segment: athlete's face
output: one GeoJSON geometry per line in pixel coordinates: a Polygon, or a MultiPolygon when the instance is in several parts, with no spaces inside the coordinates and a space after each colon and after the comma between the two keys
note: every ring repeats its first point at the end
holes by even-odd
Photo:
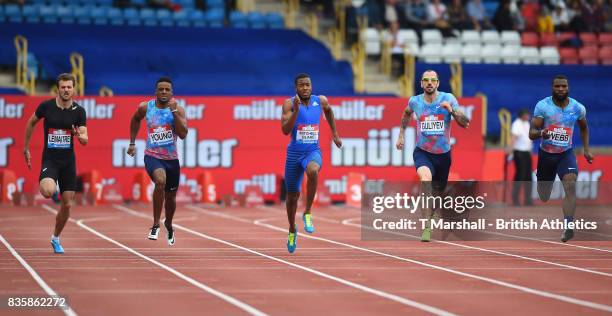
{"type": "Polygon", "coordinates": [[[563,101],[568,98],[569,90],[568,81],[565,79],[555,79],[553,82],[553,97],[558,101],[563,101]]]}
{"type": "Polygon", "coordinates": [[[311,81],[310,78],[301,78],[297,80],[296,87],[296,92],[301,99],[304,100],[310,98],[312,91],[311,81]]]}
{"type": "Polygon", "coordinates": [[[173,97],[172,86],[169,82],[159,82],[157,85],[156,92],[156,96],[159,102],[164,104],[166,103],[173,97]]]}
{"type": "Polygon", "coordinates": [[[434,94],[439,86],[439,80],[436,72],[432,71],[427,71],[423,73],[421,80],[421,86],[426,94],[434,94]]]}
{"type": "Polygon", "coordinates": [[[64,81],[60,80],[58,84],[58,94],[62,101],[67,101],[71,100],[74,95],[74,84],[72,80],[64,81]]]}

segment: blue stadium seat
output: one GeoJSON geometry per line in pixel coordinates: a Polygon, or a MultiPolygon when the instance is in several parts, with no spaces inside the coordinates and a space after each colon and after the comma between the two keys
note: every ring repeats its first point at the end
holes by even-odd
{"type": "Polygon", "coordinates": [[[110,7],[107,12],[108,23],[112,25],[123,25],[124,21],[123,17],[123,13],[121,9],[113,7],[110,7]]]}
{"type": "Polygon", "coordinates": [[[159,25],[164,26],[173,26],[174,22],[172,18],[172,14],[169,10],[165,9],[158,9],[156,13],[156,17],[159,25]]]}
{"type": "Polygon", "coordinates": [[[199,10],[194,10],[196,11],[192,11],[189,15],[189,18],[191,22],[192,25],[196,27],[206,27],[206,22],[204,14],[199,10]]]}
{"type": "Polygon", "coordinates": [[[56,6],[48,5],[44,5],[39,7],[39,14],[43,23],[57,23],[58,21],[57,7],[56,6]]]}
{"type": "Polygon", "coordinates": [[[189,13],[192,12],[186,9],[184,9],[173,13],[172,17],[175,25],[182,27],[189,27],[191,24],[189,20],[189,13]]]}
{"type": "Polygon", "coordinates": [[[30,3],[28,4],[42,5],[47,4],[47,0],[31,0],[26,2],[30,3]]]}
{"type": "Polygon", "coordinates": [[[147,0],[131,0],[130,3],[134,6],[142,7],[146,7],[147,5],[147,0]]]}
{"type": "Polygon", "coordinates": [[[136,26],[141,25],[141,23],[138,10],[134,8],[127,8],[123,10],[123,18],[125,22],[127,25],[136,26]]]}
{"type": "Polygon", "coordinates": [[[95,1],[98,6],[102,6],[111,7],[113,6],[113,0],[97,0],[95,1]]]}
{"type": "Polygon", "coordinates": [[[22,7],[22,15],[24,20],[29,23],[35,23],[39,22],[39,6],[37,5],[27,5],[22,7]]]}
{"type": "Polygon", "coordinates": [[[248,15],[248,19],[250,28],[257,29],[262,29],[266,27],[266,21],[263,14],[259,12],[250,12],[248,15]]]}
{"type": "Polygon", "coordinates": [[[107,7],[94,7],[91,11],[91,17],[92,19],[94,24],[99,25],[104,25],[108,24],[108,19],[107,15],[108,9],[107,7]]]}
{"type": "Polygon", "coordinates": [[[28,52],[27,57],[27,64],[28,72],[34,74],[34,77],[37,77],[38,73],[39,64],[37,59],[33,53],[32,52],[28,52]]]}
{"type": "Polygon", "coordinates": [[[90,11],[94,8],[90,6],[78,6],[80,7],[75,7],[74,13],[74,17],[75,17],[78,24],[91,24],[92,22],[91,16],[90,15],[90,11]]]}
{"type": "Polygon", "coordinates": [[[4,7],[4,11],[8,21],[13,22],[21,22],[22,20],[22,13],[19,6],[15,4],[9,4],[4,7]]]}
{"type": "Polygon", "coordinates": [[[285,27],[284,19],[282,15],[278,13],[274,12],[269,12],[271,13],[266,14],[265,18],[268,28],[273,29],[280,29],[285,27]]]}
{"type": "Polygon", "coordinates": [[[80,0],[63,0],[63,2],[65,5],[72,6],[70,5],[75,6],[79,6],[81,4],[80,0]]]}
{"type": "Polygon", "coordinates": [[[71,6],[61,6],[57,7],[57,13],[60,23],[69,24],[73,23],[75,22],[74,11],[75,7],[71,6]]]}
{"type": "Polygon", "coordinates": [[[230,14],[229,19],[229,23],[231,27],[238,28],[248,28],[248,24],[247,17],[246,15],[239,11],[232,11],[230,14]]]}
{"type": "Polygon", "coordinates": [[[223,27],[224,25],[224,10],[220,9],[211,9],[206,11],[205,16],[206,22],[209,27],[218,28],[223,27]]]}
{"type": "Polygon", "coordinates": [[[490,20],[491,19],[494,17],[494,16],[498,6],[498,1],[492,2],[484,1],[483,4],[486,13],[490,20]]]}
{"type": "Polygon", "coordinates": [[[176,0],[175,3],[180,5],[183,9],[191,9],[195,8],[195,0],[176,0]]]}
{"type": "Polygon", "coordinates": [[[225,7],[225,1],[223,0],[207,0],[206,2],[206,6],[207,10],[214,9],[224,9],[225,7]]]}
{"type": "Polygon", "coordinates": [[[97,0],[81,0],[78,2],[82,5],[89,5],[93,6],[97,5],[97,0]]]}
{"type": "Polygon", "coordinates": [[[157,25],[157,21],[154,10],[149,8],[144,8],[140,10],[140,18],[145,26],[155,26],[157,25]]]}

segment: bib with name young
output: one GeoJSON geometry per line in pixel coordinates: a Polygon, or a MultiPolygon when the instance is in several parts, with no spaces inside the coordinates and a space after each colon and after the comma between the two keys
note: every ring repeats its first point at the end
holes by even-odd
{"type": "Polygon", "coordinates": [[[296,132],[296,142],[304,144],[314,144],[318,143],[319,137],[319,124],[298,124],[296,132]]]}
{"type": "Polygon", "coordinates": [[[47,148],[56,149],[70,149],[71,147],[72,136],[70,131],[66,129],[59,129],[49,128],[48,133],[47,144],[47,148]]]}
{"type": "Polygon", "coordinates": [[[168,124],[164,125],[150,128],[148,134],[151,147],[159,147],[171,145],[174,143],[174,135],[172,127],[168,124]]]}

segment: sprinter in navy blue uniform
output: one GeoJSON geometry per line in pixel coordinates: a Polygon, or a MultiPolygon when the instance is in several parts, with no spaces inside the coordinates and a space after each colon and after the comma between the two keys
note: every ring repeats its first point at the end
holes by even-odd
{"type": "Polygon", "coordinates": [[[343,145],[336,129],[334,115],[326,97],[322,95],[312,95],[312,84],[308,74],[301,73],[296,76],[295,82],[296,95],[284,102],[281,121],[283,134],[291,136],[291,140],[287,148],[287,154],[285,166],[285,183],[287,191],[286,205],[289,224],[289,232],[287,242],[287,249],[291,254],[296,250],[297,229],[295,222],[295,217],[304,171],[307,175],[307,195],[306,208],[302,217],[305,231],[309,233],[314,232],[311,214],[311,208],[317,190],[318,174],[322,166],[322,157],[319,145],[319,134],[321,113],[323,112],[330,127],[335,145],[339,148],[343,145]]]}

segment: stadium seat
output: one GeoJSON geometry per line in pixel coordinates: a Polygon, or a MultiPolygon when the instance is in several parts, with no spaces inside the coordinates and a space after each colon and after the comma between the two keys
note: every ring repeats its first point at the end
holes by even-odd
{"type": "Polygon", "coordinates": [[[74,11],[75,8],[72,6],[59,6],[57,9],[57,13],[60,23],[70,24],[75,22],[74,11]]]}
{"type": "Polygon", "coordinates": [[[538,34],[534,32],[524,32],[521,36],[521,44],[522,46],[526,46],[537,47],[539,43],[539,41],[538,34]]]}
{"type": "Polygon", "coordinates": [[[579,64],[579,60],[577,50],[573,48],[561,48],[559,49],[559,53],[561,60],[562,64],[579,64]]]}
{"type": "Polygon", "coordinates": [[[401,45],[403,45],[409,43],[416,43],[418,44],[419,42],[417,34],[414,30],[410,29],[403,29],[398,31],[397,36],[397,42],[401,45]]]}
{"type": "Polygon", "coordinates": [[[179,5],[184,9],[194,9],[195,7],[195,0],[175,0],[174,2],[179,5]]]}
{"type": "Polygon", "coordinates": [[[440,31],[436,29],[426,29],[422,31],[422,40],[424,45],[431,44],[441,44],[442,42],[442,35],[440,31]]]}
{"type": "Polygon", "coordinates": [[[74,12],[74,17],[75,17],[78,24],[90,24],[91,22],[90,10],[92,10],[92,7],[88,6],[78,6],[80,7],[75,7],[74,12]]]}
{"type": "Polygon", "coordinates": [[[112,25],[123,25],[124,21],[123,17],[123,13],[120,8],[110,7],[109,8],[107,12],[108,23],[112,25]]]}
{"type": "Polygon", "coordinates": [[[191,11],[189,15],[189,21],[190,19],[192,25],[196,27],[206,27],[206,22],[204,14],[199,10],[194,10],[196,11],[191,11]]]}
{"type": "Polygon", "coordinates": [[[130,0],[131,5],[134,6],[139,7],[143,7],[147,6],[147,0],[130,0]]]}
{"type": "Polygon", "coordinates": [[[579,56],[582,63],[582,64],[589,65],[594,65],[598,64],[598,50],[596,46],[585,46],[587,47],[582,47],[579,51],[579,56]]]}
{"type": "Polygon", "coordinates": [[[171,11],[170,11],[166,9],[158,9],[156,12],[156,17],[159,24],[159,25],[164,26],[173,26],[174,24],[171,11]]]}
{"type": "Polygon", "coordinates": [[[465,63],[481,63],[481,51],[482,47],[481,45],[473,44],[467,44],[469,45],[464,45],[461,50],[461,52],[462,58],[465,63]]]}
{"type": "Polygon", "coordinates": [[[57,23],[58,21],[57,6],[49,5],[44,5],[39,7],[39,11],[40,17],[43,23],[57,23]]]}
{"type": "Polygon", "coordinates": [[[108,22],[108,18],[107,16],[108,12],[108,8],[106,7],[94,7],[90,12],[93,23],[93,24],[100,25],[106,25],[108,22]]]}
{"type": "Polygon", "coordinates": [[[540,62],[540,54],[537,47],[521,47],[519,54],[520,54],[521,59],[524,64],[539,64],[540,62]]]}
{"type": "Polygon", "coordinates": [[[362,34],[365,45],[365,51],[366,55],[376,55],[380,54],[381,50],[381,36],[378,30],[374,28],[367,28],[362,34]]]}
{"type": "Polygon", "coordinates": [[[501,42],[501,40],[499,32],[492,30],[486,30],[481,33],[481,40],[484,45],[499,45],[501,42]]]}
{"type": "Polygon", "coordinates": [[[612,33],[600,33],[598,38],[598,42],[600,46],[612,46],[612,33]]]}
{"type": "Polygon", "coordinates": [[[225,8],[225,4],[224,0],[206,0],[206,7],[208,10],[213,9],[223,9],[225,8]]]}
{"type": "Polygon", "coordinates": [[[558,44],[560,45],[564,42],[570,39],[576,38],[577,37],[575,33],[571,32],[562,32],[557,35],[558,44]]]}
{"type": "MultiPolygon", "coordinates": [[[[224,20],[225,18],[223,9],[215,8],[214,9],[210,9],[205,12],[205,18],[206,22],[209,27],[219,28],[224,26],[224,20]]],[[[265,22],[263,21],[263,17],[260,17],[261,22],[262,26],[261,28],[265,28],[265,22]]],[[[251,22],[250,18],[250,14],[255,12],[251,12],[249,15],[249,22],[251,22]]]]}
{"type": "Polygon", "coordinates": [[[599,57],[601,64],[606,65],[612,65],[612,46],[604,46],[599,49],[599,57]]]}
{"type": "Polygon", "coordinates": [[[418,43],[419,42],[411,42],[409,43],[405,43],[404,45],[403,54],[407,54],[413,56],[419,56],[420,52],[420,47],[418,43]]]}
{"type": "Polygon", "coordinates": [[[22,15],[24,20],[29,23],[38,23],[40,20],[39,10],[39,6],[37,5],[24,5],[22,9],[22,15]]]}
{"type": "Polygon", "coordinates": [[[229,23],[231,27],[240,28],[248,28],[248,23],[247,16],[241,12],[239,11],[232,11],[230,14],[229,19],[229,23]]]}
{"type": "Polygon", "coordinates": [[[149,8],[144,8],[140,10],[139,16],[142,21],[143,25],[148,26],[155,26],[157,25],[157,21],[154,10],[149,8]]]}
{"type": "Polygon", "coordinates": [[[261,29],[266,27],[266,23],[264,17],[264,15],[259,12],[252,12],[248,13],[247,18],[249,23],[249,27],[255,29],[261,29]]]}
{"type": "Polygon", "coordinates": [[[496,45],[492,44],[494,45],[487,45],[483,46],[481,54],[483,59],[483,63],[488,64],[497,64],[501,63],[501,60],[502,48],[500,45],[496,45]]]}
{"type": "Polygon", "coordinates": [[[543,64],[551,65],[555,65],[560,63],[560,56],[557,47],[547,46],[549,47],[541,47],[540,52],[540,58],[543,64]]]}
{"type": "Polygon", "coordinates": [[[442,45],[438,43],[436,44],[427,44],[423,45],[420,49],[420,55],[424,62],[429,63],[442,63],[442,54],[441,56],[442,45]]]}
{"type": "Polygon", "coordinates": [[[556,34],[554,33],[541,33],[540,36],[540,45],[543,46],[558,46],[558,39],[556,34]]]}
{"type": "Polygon", "coordinates": [[[181,27],[187,27],[191,25],[191,24],[189,20],[189,13],[192,11],[185,9],[179,11],[173,12],[172,17],[175,25],[181,27]]]}
{"type": "Polygon", "coordinates": [[[579,37],[583,44],[583,46],[596,46],[598,45],[598,41],[597,37],[595,33],[580,33],[580,35],[579,37]]]}
{"type": "Polygon", "coordinates": [[[521,60],[519,55],[521,47],[517,45],[507,45],[502,48],[501,53],[502,60],[504,64],[519,64],[521,60]]]}
{"type": "Polygon", "coordinates": [[[460,44],[445,44],[442,48],[442,52],[441,52],[443,60],[446,63],[459,63],[461,62],[462,52],[462,48],[460,44]]]}
{"type": "Polygon", "coordinates": [[[19,6],[15,4],[8,4],[4,6],[4,13],[6,17],[6,21],[7,20],[11,22],[21,22],[22,18],[22,13],[19,6]]]}
{"type": "Polygon", "coordinates": [[[480,32],[472,30],[464,30],[461,34],[461,42],[465,45],[480,45],[481,41],[480,32]]]}
{"type": "Polygon", "coordinates": [[[519,33],[515,31],[502,31],[501,36],[501,40],[504,45],[515,45],[517,46],[521,44],[521,37],[519,33]]]}
{"type": "Polygon", "coordinates": [[[114,6],[113,5],[113,0],[95,0],[95,4],[99,6],[110,7],[114,6]]]}
{"type": "Polygon", "coordinates": [[[123,18],[126,24],[132,26],[136,26],[141,25],[140,15],[138,10],[134,8],[127,8],[123,10],[123,18]]]}
{"type": "Polygon", "coordinates": [[[273,29],[281,29],[285,27],[284,17],[280,14],[275,12],[271,12],[267,14],[266,14],[265,18],[266,22],[268,28],[273,29]]]}

